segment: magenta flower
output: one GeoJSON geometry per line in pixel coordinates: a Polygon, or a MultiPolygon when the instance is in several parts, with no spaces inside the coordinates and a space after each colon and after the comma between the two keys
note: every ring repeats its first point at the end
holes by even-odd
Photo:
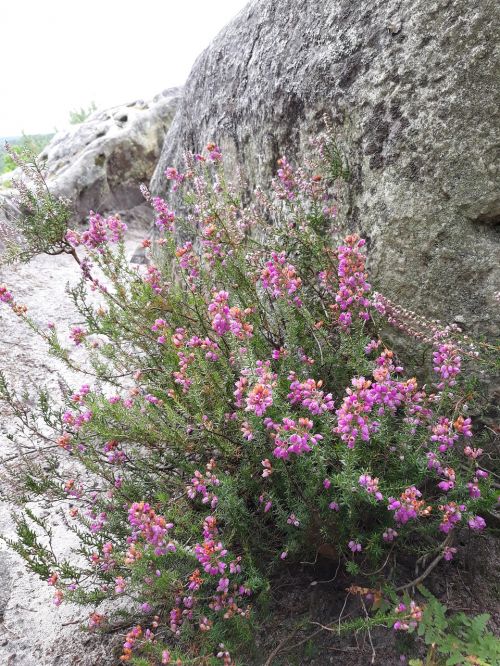
{"type": "Polygon", "coordinates": [[[334,401],[331,393],[326,394],[321,390],[322,382],[321,380],[317,382],[311,378],[300,383],[296,378],[295,372],[290,376],[293,380],[290,386],[290,392],[287,397],[292,405],[299,405],[310,411],[314,415],[320,415],[326,412],[334,410],[334,401]]]}
{"type": "Polygon", "coordinates": [[[5,303],[9,303],[13,301],[13,297],[11,292],[7,289],[6,285],[0,285],[0,301],[5,303]]]}
{"type": "Polygon", "coordinates": [[[486,526],[486,522],[485,521],[482,517],[478,516],[473,516],[475,517],[470,518],[468,522],[468,524],[469,528],[475,531],[479,531],[483,530],[486,526]]]}
{"type": "Polygon", "coordinates": [[[294,266],[286,261],[286,257],[284,252],[279,252],[272,251],[271,258],[265,265],[260,277],[262,286],[270,291],[273,298],[279,298],[285,295],[291,296],[301,288],[302,284],[301,278],[297,276],[296,270],[294,266]]]}
{"type": "Polygon", "coordinates": [[[366,489],[367,492],[375,497],[376,501],[380,501],[384,498],[378,487],[379,479],[377,478],[372,478],[369,474],[364,474],[359,477],[359,484],[366,489]]]}
{"type": "Polygon", "coordinates": [[[151,202],[152,205],[157,214],[156,224],[160,229],[172,232],[174,228],[175,215],[174,211],[170,210],[165,200],[160,197],[152,197],[151,202]]]}
{"type": "Polygon", "coordinates": [[[440,390],[448,386],[452,386],[456,384],[455,377],[460,373],[461,367],[461,358],[457,351],[451,343],[445,343],[439,345],[437,350],[433,353],[434,371],[439,374],[442,380],[438,387],[440,390]]]}
{"type": "Polygon", "coordinates": [[[365,258],[360,250],[366,242],[357,235],[350,235],[345,238],[345,244],[338,248],[339,261],[338,266],[338,288],[335,299],[338,311],[338,319],[340,327],[345,330],[349,330],[352,324],[353,313],[363,320],[369,319],[368,311],[372,303],[366,296],[371,288],[367,281],[367,274],[365,270],[365,258]]]}
{"type": "Polygon", "coordinates": [[[71,328],[69,337],[73,340],[76,346],[81,345],[87,334],[85,330],[78,326],[76,327],[71,328]]]}

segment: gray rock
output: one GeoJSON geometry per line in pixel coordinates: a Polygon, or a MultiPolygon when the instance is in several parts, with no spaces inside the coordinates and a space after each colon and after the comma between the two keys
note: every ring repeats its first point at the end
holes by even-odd
{"type": "Polygon", "coordinates": [[[352,177],[343,194],[343,217],[368,240],[372,283],[390,298],[429,317],[463,322],[465,332],[493,336],[499,332],[499,306],[493,294],[500,289],[498,224],[500,216],[498,145],[500,100],[498,92],[500,4],[495,0],[286,0],[253,0],[221,33],[196,62],[185,87],[183,99],[169,131],[151,186],[155,195],[165,192],[164,167],[181,165],[183,149],[200,150],[210,139],[220,143],[231,165],[244,164],[250,185],[268,183],[283,152],[292,158],[308,152],[308,139],[321,131],[323,113],[331,119],[338,143],[351,165],[352,177]]]}
{"type": "Polygon", "coordinates": [[[3,550],[0,550],[0,625],[3,624],[5,612],[9,602],[11,594],[11,578],[12,558],[10,554],[3,550]]]}
{"type": "Polygon", "coordinates": [[[0,255],[3,251],[7,240],[13,241],[17,239],[17,235],[14,222],[20,214],[19,208],[16,203],[13,190],[5,189],[0,192],[0,255]]]}
{"type": "Polygon", "coordinates": [[[143,205],[144,201],[139,189],[140,182],[148,183],[158,160],[166,132],[174,115],[180,95],[180,89],[175,88],[166,91],[147,103],[140,101],[94,113],[84,122],[55,135],[40,157],[45,161],[49,187],[53,193],[69,198],[74,206],[76,221],[84,221],[90,209],[102,213],[121,212],[124,219],[146,219],[150,208],[143,205]]]}

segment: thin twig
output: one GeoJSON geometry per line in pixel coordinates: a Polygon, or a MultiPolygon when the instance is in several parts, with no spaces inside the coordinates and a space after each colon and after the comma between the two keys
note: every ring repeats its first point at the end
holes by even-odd
{"type": "MultiPolygon", "coordinates": [[[[375,660],[376,654],[371,635],[369,624],[368,623],[366,628],[372,652],[371,664],[374,664],[375,660]]],[[[360,597],[364,612],[367,619],[369,622],[369,617],[364,601],[362,597],[360,597]]]]}
{"type": "Polygon", "coordinates": [[[271,653],[267,659],[263,666],[272,666],[273,660],[279,653],[285,645],[297,632],[300,627],[298,625],[290,634],[285,637],[271,653]]]}
{"type": "Polygon", "coordinates": [[[338,564],[335,573],[334,577],[328,580],[314,581],[310,582],[310,586],[314,586],[320,584],[324,584],[333,582],[336,578],[340,567],[341,559],[339,558],[338,564]]]}
{"type": "Polygon", "coordinates": [[[423,582],[439,563],[443,557],[444,553],[443,551],[450,542],[452,537],[451,531],[445,540],[442,545],[441,551],[422,574],[412,581],[406,584],[399,587],[394,591],[398,592],[402,591],[416,586],[423,582]]]}

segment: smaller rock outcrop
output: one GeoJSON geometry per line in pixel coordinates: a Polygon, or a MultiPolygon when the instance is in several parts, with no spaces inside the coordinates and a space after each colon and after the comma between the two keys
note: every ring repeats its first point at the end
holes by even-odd
{"type": "Polygon", "coordinates": [[[139,190],[139,183],[149,183],[161,151],[165,135],[176,110],[182,89],[174,88],[165,91],[148,102],[138,101],[94,113],[84,122],[56,134],[40,156],[46,163],[47,180],[52,193],[69,198],[73,204],[76,222],[83,221],[91,209],[101,213],[120,212],[125,220],[147,219],[148,209],[139,190]]]}

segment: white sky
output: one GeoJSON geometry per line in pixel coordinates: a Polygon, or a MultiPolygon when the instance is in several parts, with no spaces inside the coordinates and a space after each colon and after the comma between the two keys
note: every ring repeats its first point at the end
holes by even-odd
{"type": "Polygon", "coordinates": [[[67,124],[70,110],[88,106],[93,100],[100,108],[151,97],[166,88],[183,84],[195,59],[225,25],[247,4],[248,0],[0,0],[0,136],[14,136],[22,132],[31,133],[50,132],[67,124]]]}

